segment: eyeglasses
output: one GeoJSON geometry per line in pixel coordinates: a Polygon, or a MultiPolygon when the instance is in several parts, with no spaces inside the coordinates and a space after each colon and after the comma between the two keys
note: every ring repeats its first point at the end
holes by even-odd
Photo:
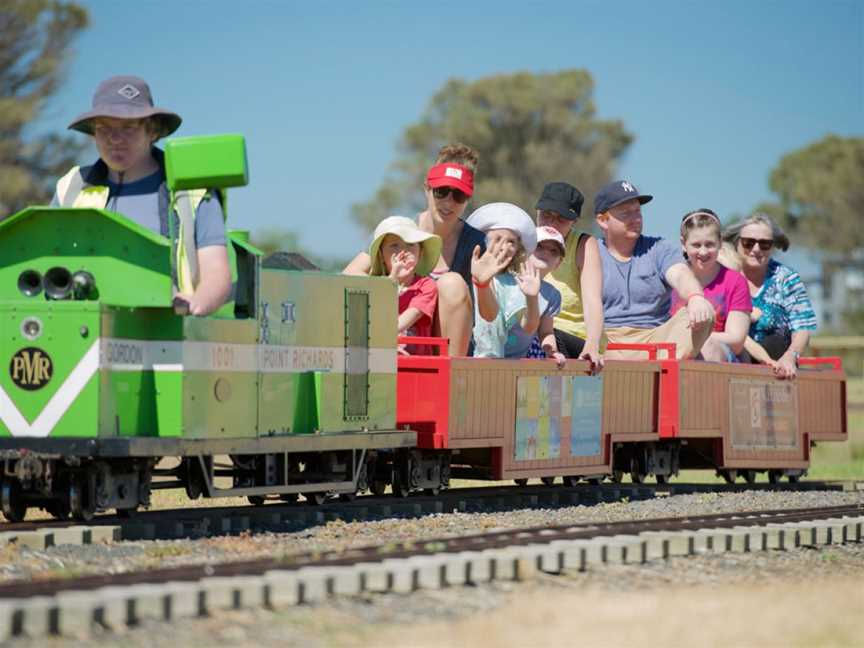
{"type": "Polygon", "coordinates": [[[113,127],[109,125],[101,123],[94,124],[93,131],[95,136],[106,140],[113,136],[119,138],[128,139],[133,137],[139,133],[143,126],[143,121],[139,120],[134,120],[117,127],[113,127]]]}
{"type": "Polygon", "coordinates": [[[757,243],[760,250],[765,251],[771,250],[774,245],[774,239],[757,239],[744,237],[740,237],[739,241],[742,247],[746,250],[751,250],[757,243]]]}
{"type": "Polygon", "coordinates": [[[451,194],[454,201],[460,204],[464,203],[468,200],[469,196],[460,190],[455,188],[444,186],[446,187],[437,187],[432,189],[433,196],[438,200],[442,200],[451,194]]]}

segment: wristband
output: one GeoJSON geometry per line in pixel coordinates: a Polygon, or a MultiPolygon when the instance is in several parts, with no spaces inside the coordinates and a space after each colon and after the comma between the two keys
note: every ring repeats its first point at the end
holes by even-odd
{"type": "Polygon", "coordinates": [[[482,283],[478,282],[475,278],[472,277],[472,281],[473,285],[479,288],[485,288],[489,286],[491,282],[491,280],[486,282],[487,283],[482,283]]]}

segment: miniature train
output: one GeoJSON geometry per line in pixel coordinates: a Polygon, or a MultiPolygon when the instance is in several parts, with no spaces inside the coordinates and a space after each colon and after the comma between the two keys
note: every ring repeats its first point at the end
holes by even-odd
{"type": "MultiPolygon", "coordinates": [[[[313,271],[296,255],[278,254],[265,258],[243,231],[229,230],[228,245],[235,288],[232,301],[209,318],[178,316],[173,306],[172,241],[107,210],[30,207],[0,222],[0,355],[8,364],[0,376],[0,510],[9,521],[22,520],[29,507],[42,507],[57,518],[87,519],[109,508],[126,515],[147,504],[154,488],[184,488],[188,497],[246,496],[254,504],[271,497],[320,503],[330,496],[353,497],[357,492],[436,493],[454,477],[500,480],[620,480],[626,472],[638,483],[651,474],[661,483],[685,468],[711,468],[727,478],[753,480],[758,470],[795,480],[807,469],[813,442],[846,440],[846,382],[838,360],[806,360],[797,381],[779,381],[763,367],[658,359],[658,347],[646,348],[646,361],[610,361],[600,376],[591,375],[587,362],[569,361],[560,371],[552,360],[494,360],[446,357],[441,340],[418,341],[438,346],[442,356],[398,356],[396,291],[387,278],[345,276],[313,271]]],[[[226,188],[247,183],[245,146],[240,135],[170,139],[165,146],[169,189],[226,188]]]]}

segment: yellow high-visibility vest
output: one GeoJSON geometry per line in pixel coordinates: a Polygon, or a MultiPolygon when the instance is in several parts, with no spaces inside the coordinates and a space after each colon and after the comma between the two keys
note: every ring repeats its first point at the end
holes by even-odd
{"type": "MultiPolygon", "coordinates": [[[[170,211],[176,211],[179,217],[178,237],[174,248],[177,276],[177,288],[179,292],[192,293],[198,282],[197,252],[195,244],[195,218],[198,206],[207,194],[205,189],[195,189],[172,192],[170,196],[170,211]]],[[[108,186],[88,184],[81,173],[80,167],[76,166],[57,181],[56,194],[59,206],[66,207],[104,209],[108,203],[110,190],[108,186]]]]}

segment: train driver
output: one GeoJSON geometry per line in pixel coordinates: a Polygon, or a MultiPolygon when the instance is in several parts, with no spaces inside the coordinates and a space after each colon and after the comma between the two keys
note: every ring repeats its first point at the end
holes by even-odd
{"type": "MultiPolygon", "coordinates": [[[[646,343],[675,342],[677,359],[695,358],[713,330],[714,308],[704,296],[702,286],[684,260],[680,245],[667,240],[642,235],[642,206],[651,200],[653,196],[640,194],[636,187],[627,181],[614,181],[603,187],[594,198],[595,219],[605,236],[599,247],[603,270],[603,304],[607,338],[610,343],[646,343]],[[670,318],[670,302],[673,288],[687,305],[670,318]]],[[[608,351],[607,357],[618,359],[638,359],[646,357],[644,352],[626,351],[608,351]]]]}
{"type": "Polygon", "coordinates": [[[215,191],[196,190],[171,193],[166,187],[164,153],[155,146],[156,141],[174,132],[181,124],[181,117],[176,113],[154,106],[149,86],[143,79],[133,76],[114,76],[100,83],[94,95],[91,110],[78,116],[70,123],[69,128],[93,137],[100,158],[90,166],[74,167],[58,181],[52,206],[103,208],[120,213],[143,226],[164,236],[169,236],[169,213],[186,211],[194,225],[194,234],[184,238],[184,228],[179,228],[179,242],[176,248],[178,297],[188,303],[188,313],[202,317],[213,312],[226,302],[231,292],[231,282],[222,205],[215,191]]]}

